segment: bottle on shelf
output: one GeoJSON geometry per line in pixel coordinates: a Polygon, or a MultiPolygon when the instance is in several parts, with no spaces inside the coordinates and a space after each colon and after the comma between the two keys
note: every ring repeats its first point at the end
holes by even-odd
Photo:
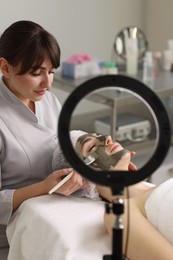
{"type": "Polygon", "coordinates": [[[147,86],[152,88],[154,83],[154,71],[153,56],[151,51],[147,51],[144,58],[143,67],[143,81],[147,86]]]}
{"type": "Polygon", "coordinates": [[[136,75],[138,71],[138,43],[137,38],[130,38],[128,39],[127,40],[127,55],[126,66],[126,70],[127,74],[132,75],[136,75]]]}
{"type": "Polygon", "coordinates": [[[103,63],[102,66],[102,73],[103,75],[108,74],[116,75],[118,73],[118,69],[115,62],[109,61],[107,61],[103,63]]]}

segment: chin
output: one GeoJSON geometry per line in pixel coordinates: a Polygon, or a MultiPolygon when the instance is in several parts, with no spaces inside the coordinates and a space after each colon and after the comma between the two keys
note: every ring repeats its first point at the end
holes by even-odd
{"type": "Polygon", "coordinates": [[[131,154],[129,153],[125,153],[127,154],[123,155],[121,159],[119,160],[125,163],[126,164],[127,163],[129,165],[131,158],[131,154]]]}
{"type": "Polygon", "coordinates": [[[38,96],[40,97],[36,97],[32,100],[35,102],[42,100],[44,96],[38,96]]]}
{"type": "Polygon", "coordinates": [[[118,162],[115,167],[112,168],[112,170],[117,171],[115,170],[124,171],[128,171],[128,167],[131,159],[131,157],[130,153],[128,153],[123,156],[121,158],[118,162]]]}

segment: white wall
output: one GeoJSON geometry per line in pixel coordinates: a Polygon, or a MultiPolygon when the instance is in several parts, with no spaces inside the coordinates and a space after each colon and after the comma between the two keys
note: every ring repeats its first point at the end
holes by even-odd
{"type": "Polygon", "coordinates": [[[62,53],[65,58],[74,53],[83,53],[83,52],[91,54],[92,56],[104,59],[110,59],[112,47],[113,42],[115,35],[121,28],[130,24],[139,24],[141,27],[141,0],[129,0],[131,1],[123,0],[71,0],[73,1],[66,0],[61,1],[56,1],[60,3],[57,5],[59,9],[57,13],[57,20],[59,23],[58,29],[61,42],[62,49],[62,53]]]}
{"type": "Polygon", "coordinates": [[[123,27],[131,24],[132,25],[136,24],[140,27],[143,27],[143,0],[51,0],[47,1],[43,0],[17,0],[13,1],[9,0],[0,0],[1,11],[0,20],[0,32],[1,32],[14,21],[22,19],[28,19],[39,23],[55,35],[60,44],[62,52],[62,60],[68,58],[71,54],[80,53],[87,53],[97,58],[106,59],[110,59],[111,52],[114,38],[117,32],[123,27]]]}
{"type": "Polygon", "coordinates": [[[29,19],[38,22],[56,36],[60,44],[62,52],[62,60],[75,53],[88,53],[95,57],[103,59],[110,59],[113,42],[115,36],[121,28],[130,25],[136,25],[144,30],[149,42],[149,46],[152,51],[159,50],[161,51],[167,47],[166,44],[168,38],[173,38],[173,17],[172,13],[173,7],[173,0],[87,0],[51,0],[47,1],[43,0],[17,0],[13,1],[9,0],[0,0],[1,11],[0,20],[0,33],[14,21],[22,19],[29,19]]]}
{"type": "Polygon", "coordinates": [[[149,46],[152,51],[162,51],[167,48],[167,40],[171,38],[172,40],[173,38],[173,1],[171,0],[145,0],[146,2],[146,6],[145,19],[144,17],[145,24],[144,24],[146,35],[148,39],[149,43],[149,46]]]}
{"type": "MultiPolygon", "coordinates": [[[[111,56],[113,42],[116,34],[124,27],[130,25],[138,25],[141,29],[143,26],[143,12],[144,0],[51,0],[47,1],[43,0],[17,0],[13,1],[9,0],[0,0],[1,11],[0,20],[0,34],[12,23],[20,19],[32,20],[38,23],[55,35],[60,45],[62,53],[61,61],[76,53],[87,53],[96,58],[105,59],[109,60],[111,56]]],[[[56,93],[62,104],[68,95],[68,94],[56,89],[56,93]]]]}

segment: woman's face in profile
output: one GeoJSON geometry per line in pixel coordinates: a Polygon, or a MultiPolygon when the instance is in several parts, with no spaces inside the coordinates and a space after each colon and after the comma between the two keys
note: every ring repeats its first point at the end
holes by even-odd
{"type": "Polygon", "coordinates": [[[94,133],[91,134],[87,134],[83,136],[80,137],[77,142],[76,146],[83,158],[94,155],[95,158],[98,158],[90,165],[100,170],[128,170],[128,166],[131,158],[130,154],[131,153],[126,150],[117,142],[113,141],[111,136],[107,136],[94,133]]]}

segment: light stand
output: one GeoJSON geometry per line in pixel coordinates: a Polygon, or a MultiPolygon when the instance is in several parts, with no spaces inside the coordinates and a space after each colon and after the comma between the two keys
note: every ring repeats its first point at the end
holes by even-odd
{"type": "Polygon", "coordinates": [[[124,259],[122,252],[122,237],[123,225],[121,217],[124,211],[124,204],[121,197],[121,193],[125,187],[139,182],[150,176],[161,164],[166,156],[170,146],[171,140],[171,129],[168,114],[162,102],[155,92],[153,91],[140,81],[133,78],[121,75],[108,75],[104,76],[100,76],[89,80],[82,84],[71,93],[63,105],[59,119],[58,129],[59,141],[64,155],[73,168],[87,179],[104,186],[109,186],[112,190],[112,195],[115,195],[115,200],[112,201],[112,206],[106,208],[115,214],[115,223],[113,229],[113,236],[112,247],[113,251],[112,255],[104,256],[104,260],[120,260],[124,259]],[[129,172],[125,171],[101,171],[103,172],[97,171],[92,168],[85,165],[76,153],[71,142],[70,135],[70,124],[71,116],[77,104],[88,94],[96,90],[114,86],[116,88],[124,89],[134,93],[137,96],[149,107],[155,121],[157,128],[157,145],[153,154],[147,163],[139,169],[137,173],[132,171],[129,172]]]}
{"type": "Polygon", "coordinates": [[[115,222],[112,228],[112,234],[113,238],[112,241],[112,255],[107,255],[103,256],[103,260],[116,260],[114,259],[120,260],[124,260],[126,259],[123,255],[122,251],[123,247],[123,232],[124,226],[122,220],[122,215],[124,212],[124,201],[121,195],[119,194],[118,196],[117,194],[113,200],[111,205],[107,203],[105,206],[107,215],[108,214],[113,213],[115,214],[115,222]]]}

